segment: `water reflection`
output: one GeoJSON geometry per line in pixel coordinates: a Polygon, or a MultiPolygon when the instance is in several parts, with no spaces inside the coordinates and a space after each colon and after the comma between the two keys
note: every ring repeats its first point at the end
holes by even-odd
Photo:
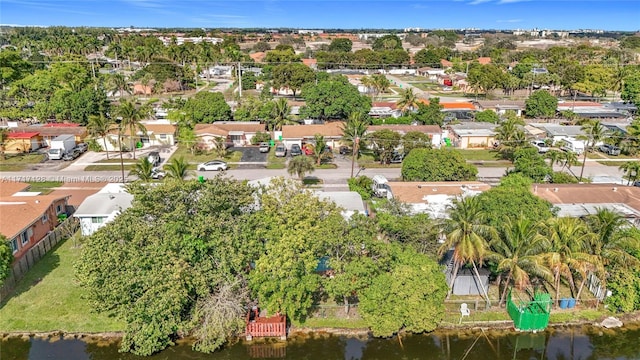
{"type": "Polygon", "coordinates": [[[262,341],[235,344],[213,354],[194,353],[188,344],[177,345],[151,357],[145,358],[118,352],[118,344],[114,342],[54,338],[50,339],[28,339],[18,338],[4,339],[0,344],[0,360],[24,359],[105,360],[176,359],[180,360],[203,359],[225,360],[250,359],[299,359],[317,360],[321,359],[352,360],[400,359],[455,360],[513,359],[524,360],[601,360],[610,359],[623,360],[640,359],[640,329],[619,329],[614,331],[597,328],[576,329],[556,330],[536,334],[505,331],[471,331],[441,332],[425,335],[414,335],[384,339],[363,339],[317,334],[294,336],[288,342],[262,341]]]}

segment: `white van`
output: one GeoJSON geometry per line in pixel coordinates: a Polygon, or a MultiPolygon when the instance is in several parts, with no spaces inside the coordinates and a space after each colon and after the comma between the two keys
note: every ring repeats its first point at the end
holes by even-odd
{"type": "Polygon", "coordinates": [[[573,152],[577,154],[577,155],[581,155],[585,150],[585,145],[584,141],[578,140],[571,138],[566,138],[562,140],[565,144],[560,148],[563,150],[569,152],[573,152]]]}
{"type": "Polygon", "coordinates": [[[65,153],[65,149],[59,148],[53,148],[48,150],[48,158],[52,160],[58,160],[62,159],[65,153]]]}
{"type": "Polygon", "coordinates": [[[388,184],[388,180],[384,176],[380,175],[375,175],[372,179],[372,191],[376,197],[387,198],[391,198],[392,196],[390,188],[388,184]]]}

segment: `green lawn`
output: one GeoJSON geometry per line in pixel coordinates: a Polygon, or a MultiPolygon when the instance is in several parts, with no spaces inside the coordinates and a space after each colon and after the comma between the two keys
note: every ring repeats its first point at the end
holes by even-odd
{"type": "Polygon", "coordinates": [[[482,149],[462,149],[457,151],[461,153],[464,158],[468,161],[494,161],[501,160],[500,156],[498,152],[494,150],[482,149]]]}
{"type": "Polygon", "coordinates": [[[227,151],[227,153],[224,157],[220,158],[220,156],[211,152],[199,153],[193,154],[185,147],[179,146],[170,159],[183,157],[187,161],[190,163],[196,164],[205,162],[217,159],[223,160],[227,162],[239,162],[242,156],[242,152],[238,151],[227,151]]]}
{"type": "MultiPolygon", "coordinates": [[[[121,168],[118,163],[118,165],[108,165],[104,164],[106,165],[89,165],[84,168],[84,171],[121,171],[121,168]]],[[[133,169],[135,165],[130,164],[128,165],[124,164],[124,171],[128,171],[133,169]]]]}
{"type": "Polygon", "coordinates": [[[45,154],[37,154],[21,154],[15,155],[9,154],[5,154],[5,160],[0,160],[0,171],[20,171],[24,169],[27,165],[41,163],[45,158],[45,154]]]}
{"type": "Polygon", "coordinates": [[[77,332],[101,332],[120,331],[124,329],[124,323],[118,321],[105,315],[94,313],[86,300],[82,299],[85,291],[77,285],[74,274],[73,263],[79,256],[80,248],[73,248],[73,240],[65,240],[36,264],[19,283],[12,296],[0,303],[0,331],[7,332],[37,332],[54,331],[77,332]]]}
{"type": "Polygon", "coordinates": [[[270,150],[267,156],[267,164],[266,168],[269,169],[285,169],[286,167],[286,157],[276,157],[275,154],[275,146],[270,148],[270,150]]]}
{"type": "Polygon", "coordinates": [[[59,181],[45,181],[43,182],[28,182],[30,185],[29,191],[38,192],[42,192],[40,193],[46,194],[50,193],[55,188],[62,186],[63,182],[59,181]]]}

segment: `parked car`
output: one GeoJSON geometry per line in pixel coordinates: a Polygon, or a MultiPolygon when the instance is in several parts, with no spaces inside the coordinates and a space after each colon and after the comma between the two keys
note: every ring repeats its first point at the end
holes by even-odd
{"type": "Polygon", "coordinates": [[[62,160],[66,161],[70,161],[74,160],[80,156],[81,154],[80,150],[76,148],[73,149],[67,152],[63,155],[62,160]]]}
{"type": "Polygon", "coordinates": [[[293,144],[291,147],[290,151],[290,155],[292,156],[296,156],[304,154],[303,153],[301,147],[297,144],[293,144]]]}
{"type": "Polygon", "coordinates": [[[638,187],[640,187],[640,181],[635,181],[633,184],[633,186],[638,187]]]}
{"type": "Polygon", "coordinates": [[[151,174],[151,178],[160,180],[164,178],[166,176],[166,172],[161,169],[157,167],[154,167],[152,170],[151,174]]]}
{"type": "Polygon", "coordinates": [[[268,142],[261,142],[259,146],[259,151],[262,153],[268,153],[270,149],[270,146],[268,142]]]}
{"type": "Polygon", "coordinates": [[[404,157],[404,153],[394,152],[390,160],[390,163],[402,163],[404,157]]]}
{"type": "Polygon", "coordinates": [[[228,167],[227,163],[221,160],[214,160],[208,162],[199,164],[197,167],[198,171],[223,171],[228,169],[228,167]]]}
{"type": "Polygon", "coordinates": [[[537,149],[539,153],[545,153],[549,151],[550,149],[544,141],[540,140],[533,140],[535,141],[531,141],[531,145],[537,149]]]}
{"type": "Polygon", "coordinates": [[[88,144],[86,143],[79,143],[78,145],[77,143],[76,149],[77,149],[82,153],[86,152],[88,149],[88,144]]]}
{"type": "Polygon", "coordinates": [[[621,150],[619,147],[612,145],[608,144],[604,144],[599,147],[600,151],[608,155],[615,156],[621,155],[620,154],[621,150]]]}
{"type": "Polygon", "coordinates": [[[285,157],[287,152],[287,150],[284,144],[278,144],[275,149],[275,156],[278,157],[285,157]]]}
{"type": "Polygon", "coordinates": [[[161,158],[159,152],[155,151],[153,151],[149,153],[147,158],[148,160],[154,167],[159,165],[161,161],[161,158]]]}
{"type": "Polygon", "coordinates": [[[341,146],[339,149],[340,156],[341,155],[347,155],[352,154],[353,151],[348,147],[346,146],[341,146]]]}

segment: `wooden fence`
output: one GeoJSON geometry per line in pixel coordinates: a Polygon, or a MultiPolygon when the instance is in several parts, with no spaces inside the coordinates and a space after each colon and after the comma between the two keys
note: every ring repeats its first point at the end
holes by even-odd
{"type": "Polygon", "coordinates": [[[78,221],[74,216],[67,219],[30,249],[18,260],[13,263],[11,271],[0,289],[0,299],[5,299],[14,289],[17,284],[34,265],[60,242],[66,238],[71,233],[75,233],[80,225],[78,221]]]}

